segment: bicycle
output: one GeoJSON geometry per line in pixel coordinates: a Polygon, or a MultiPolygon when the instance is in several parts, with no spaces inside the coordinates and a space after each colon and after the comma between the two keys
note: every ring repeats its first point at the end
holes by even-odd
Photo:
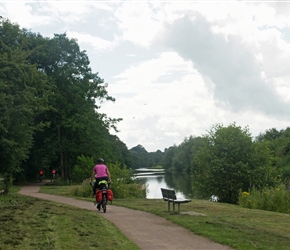
{"type": "MultiPolygon", "coordinates": [[[[96,202],[93,203],[95,204],[98,211],[100,211],[102,207],[102,209],[105,214],[107,210],[107,202],[110,201],[112,202],[113,198],[113,193],[111,189],[109,188],[110,184],[111,183],[105,180],[103,180],[98,183],[99,185],[99,187],[96,191],[95,198],[96,196],[96,202]]],[[[93,187],[93,185],[91,182],[91,186],[93,187]]]]}

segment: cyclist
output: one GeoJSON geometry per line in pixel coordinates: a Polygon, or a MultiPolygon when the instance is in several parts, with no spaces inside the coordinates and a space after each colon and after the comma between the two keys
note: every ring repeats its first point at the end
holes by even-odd
{"type": "Polygon", "coordinates": [[[92,171],[92,174],[90,180],[91,184],[92,182],[95,177],[96,182],[94,184],[93,188],[93,192],[94,196],[96,194],[96,190],[100,187],[99,182],[103,181],[104,180],[108,182],[111,182],[111,176],[107,166],[104,164],[104,160],[101,158],[100,157],[97,161],[97,163],[94,167],[92,171]]]}
{"type": "Polygon", "coordinates": [[[43,174],[43,170],[41,170],[43,169],[39,170],[39,178],[40,182],[42,182],[43,174]]]}
{"type": "Polygon", "coordinates": [[[53,182],[56,178],[56,169],[52,169],[52,180],[53,182]]]}

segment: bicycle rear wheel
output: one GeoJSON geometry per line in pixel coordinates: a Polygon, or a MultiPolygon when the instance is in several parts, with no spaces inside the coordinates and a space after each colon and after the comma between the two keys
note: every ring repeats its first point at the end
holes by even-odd
{"type": "Polygon", "coordinates": [[[103,212],[106,213],[106,205],[107,201],[106,198],[106,194],[103,194],[102,200],[102,204],[103,212]]]}

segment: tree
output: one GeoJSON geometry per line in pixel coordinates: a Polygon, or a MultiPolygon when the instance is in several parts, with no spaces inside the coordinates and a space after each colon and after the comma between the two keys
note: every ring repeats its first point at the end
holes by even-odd
{"type": "Polygon", "coordinates": [[[43,72],[48,76],[53,87],[53,91],[50,96],[49,101],[51,109],[40,117],[39,119],[49,123],[49,127],[44,130],[39,132],[36,136],[36,140],[43,144],[47,150],[43,150],[48,154],[42,156],[43,159],[49,159],[48,165],[54,164],[59,169],[62,178],[70,178],[73,166],[76,164],[77,156],[85,153],[89,156],[93,154],[97,151],[99,153],[105,149],[107,144],[100,145],[100,141],[106,141],[105,137],[109,135],[108,129],[111,124],[113,126],[119,120],[107,119],[106,115],[98,112],[100,105],[103,101],[115,101],[108,93],[106,89],[107,85],[97,74],[92,72],[89,63],[90,63],[85,51],[81,51],[75,39],[70,39],[64,34],[60,35],[56,35],[51,39],[39,39],[38,48],[30,57],[32,63],[36,63],[39,71],[43,72]]]}
{"type": "Polygon", "coordinates": [[[290,133],[290,129],[289,127],[284,130],[283,129],[279,131],[277,129],[273,128],[268,130],[267,129],[265,133],[258,135],[260,136],[256,139],[262,143],[266,143],[270,149],[273,159],[273,164],[276,168],[281,169],[281,174],[282,180],[287,186],[290,185],[290,133]]]}
{"type": "Polygon", "coordinates": [[[172,160],[172,165],[171,167],[173,171],[177,171],[182,172],[186,174],[190,174],[190,168],[192,160],[195,154],[198,150],[203,144],[203,140],[205,140],[201,137],[196,137],[190,136],[189,138],[185,138],[183,142],[179,145],[177,147],[175,151],[175,153],[172,160]]]}
{"type": "Polygon", "coordinates": [[[205,144],[197,153],[194,158],[192,168],[194,187],[198,189],[204,196],[217,195],[221,201],[232,203],[237,203],[240,190],[247,191],[252,187],[261,188],[267,185],[274,185],[278,173],[272,169],[271,162],[271,157],[269,149],[264,145],[253,142],[251,136],[247,127],[243,129],[235,124],[232,124],[227,127],[221,125],[217,125],[212,128],[208,135],[205,136],[206,140],[205,144]]]}
{"type": "Polygon", "coordinates": [[[177,146],[175,145],[165,149],[164,153],[163,162],[162,160],[162,165],[164,168],[165,169],[170,172],[171,170],[172,172],[172,169],[173,159],[177,150],[177,146]]]}
{"type": "Polygon", "coordinates": [[[7,175],[7,183],[11,183],[12,177],[16,177],[18,181],[35,179],[40,168],[45,169],[47,174],[51,168],[56,168],[63,178],[70,178],[74,166],[77,164],[77,157],[83,155],[97,159],[101,156],[108,159],[121,162],[121,166],[130,161],[128,149],[125,144],[121,142],[117,136],[113,136],[108,132],[112,128],[117,131],[116,124],[122,119],[112,119],[100,112],[101,104],[105,101],[115,101],[107,92],[107,85],[89,66],[89,60],[85,51],[81,51],[75,39],[69,39],[66,34],[56,35],[51,39],[22,29],[6,20],[1,19],[0,32],[0,98],[0,154],[1,166],[0,173],[7,175]]]}
{"type": "Polygon", "coordinates": [[[20,171],[19,167],[22,161],[26,160],[29,155],[29,151],[33,143],[33,135],[36,130],[41,128],[42,124],[35,123],[35,117],[42,112],[47,109],[47,78],[42,72],[38,71],[35,65],[27,63],[28,58],[31,52],[29,49],[29,40],[27,34],[23,31],[19,29],[18,25],[13,24],[6,20],[0,19],[0,76],[0,110],[1,114],[0,121],[0,159],[1,165],[0,172],[4,175],[5,191],[8,192],[12,182],[12,178],[14,174],[20,171]]]}

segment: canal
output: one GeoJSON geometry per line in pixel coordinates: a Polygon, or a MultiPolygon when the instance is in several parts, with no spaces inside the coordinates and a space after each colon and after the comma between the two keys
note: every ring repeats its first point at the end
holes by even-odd
{"type": "Polygon", "coordinates": [[[162,198],[162,196],[160,188],[174,189],[178,198],[191,198],[192,196],[191,184],[189,175],[186,175],[178,173],[165,173],[164,169],[154,169],[140,168],[135,170],[134,178],[138,180],[138,182],[143,184],[147,186],[147,194],[146,199],[158,199],[162,198]]]}

